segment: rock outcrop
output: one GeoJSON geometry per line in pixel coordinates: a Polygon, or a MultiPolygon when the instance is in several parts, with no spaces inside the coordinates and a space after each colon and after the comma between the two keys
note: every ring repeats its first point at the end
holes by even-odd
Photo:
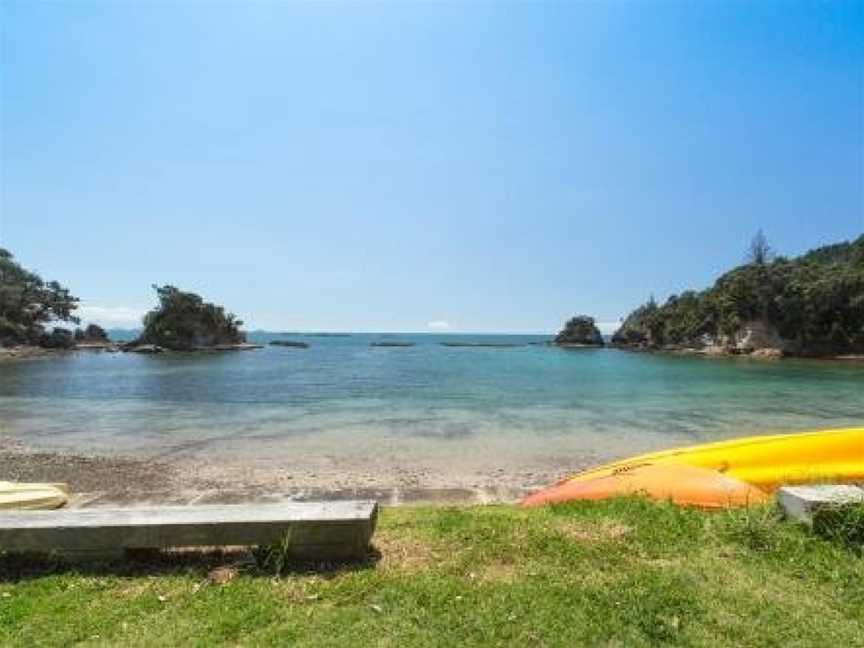
{"type": "Polygon", "coordinates": [[[299,348],[304,349],[309,348],[309,344],[304,342],[295,341],[287,340],[274,340],[269,342],[270,345],[275,346],[285,347],[292,348],[299,348]]]}
{"type": "Polygon", "coordinates": [[[553,343],[558,346],[583,347],[600,347],[604,346],[604,340],[600,331],[596,326],[594,318],[584,315],[579,315],[568,320],[563,328],[555,337],[553,343]]]}

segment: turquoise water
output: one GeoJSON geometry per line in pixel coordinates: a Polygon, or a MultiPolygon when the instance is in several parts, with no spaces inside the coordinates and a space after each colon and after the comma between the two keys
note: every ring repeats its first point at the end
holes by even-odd
{"type": "Polygon", "coordinates": [[[421,464],[432,470],[454,469],[461,465],[475,471],[519,465],[553,470],[662,447],[760,433],[864,424],[864,365],[835,362],[714,359],[642,354],[610,350],[565,350],[528,343],[546,340],[539,336],[353,335],[349,337],[263,336],[255,341],[279,338],[303,340],[311,345],[305,350],[276,347],[239,353],[145,356],[133,354],[81,353],[0,365],[0,432],[38,449],[179,459],[218,459],[257,462],[301,459],[335,467],[351,458],[375,466],[421,464]],[[510,348],[461,348],[441,346],[442,341],[481,341],[523,345],[510,348]],[[413,341],[417,346],[406,348],[373,348],[371,341],[413,341]]]}

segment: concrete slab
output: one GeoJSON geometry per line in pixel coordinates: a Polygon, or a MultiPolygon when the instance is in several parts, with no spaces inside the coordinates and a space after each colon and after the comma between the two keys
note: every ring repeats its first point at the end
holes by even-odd
{"type": "Polygon", "coordinates": [[[814,516],[821,508],[841,506],[853,503],[864,503],[864,489],[851,485],[812,485],[810,486],[790,486],[779,488],[777,495],[778,502],[787,517],[809,524],[813,523],[814,516]]]}
{"type": "Polygon", "coordinates": [[[375,501],[341,501],[331,502],[203,506],[187,506],[109,509],[97,508],[0,513],[0,550],[12,552],[46,552],[57,551],[70,555],[116,553],[131,549],[153,549],[201,546],[243,546],[276,544],[289,536],[291,556],[307,559],[356,558],[364,556],[375,527],[378,506],[375,501]]]}

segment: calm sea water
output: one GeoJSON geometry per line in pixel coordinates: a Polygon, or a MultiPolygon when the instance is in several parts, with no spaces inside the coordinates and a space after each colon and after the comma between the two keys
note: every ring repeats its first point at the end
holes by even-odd
{"type": "Polygon", "coordinates": [[[565,350],[529,344],[547,339],[537,336],[352,335],[348,337],[260,336],[255,341],[277,338],[303,340],[311,345],[305,350],[274,347],[240,353],[144,356],[133,354],[86,353],[0,365],[0,432],[37,449],[189,459],[221,457],[251,461],[299,452],[324,455],[337,464],[340,456],[366,452],[371,457],[391,450],[394,461],[405,462],[435,454],[442,463],[462,461],[469,456],[486,461],[571,464],[598,460],[661,447],[753,434],[864,424],[864,365],[834,362],[722,360],[631,353],[612,350],[565,350]],[[512,348],[452,348],[441,342],[497,342],[524,345],[512,348]],[[414,341],[411,348],[373,348],[371,341],[414,341]]]}

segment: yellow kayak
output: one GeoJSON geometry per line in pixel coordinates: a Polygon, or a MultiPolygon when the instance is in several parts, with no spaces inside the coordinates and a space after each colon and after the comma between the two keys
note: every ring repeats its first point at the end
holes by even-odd
{"type": "Polygon", "coordinates": [[[782,485],[817,483],[845,483],[864,482],[864,427],[788,434],[749,437],[649,453],[608,464],[576,474],[563,482],[585,481],[618,473],[640,465],[681,464],[714,470],[768,492],[782,485]]]}
{"type": "Polygon", "coordinates": [[[60,508],[68,502],[69,498],[66,484],[28,483],[17,483],[0,481],[0,510],[31,510],[60,508]]]}

